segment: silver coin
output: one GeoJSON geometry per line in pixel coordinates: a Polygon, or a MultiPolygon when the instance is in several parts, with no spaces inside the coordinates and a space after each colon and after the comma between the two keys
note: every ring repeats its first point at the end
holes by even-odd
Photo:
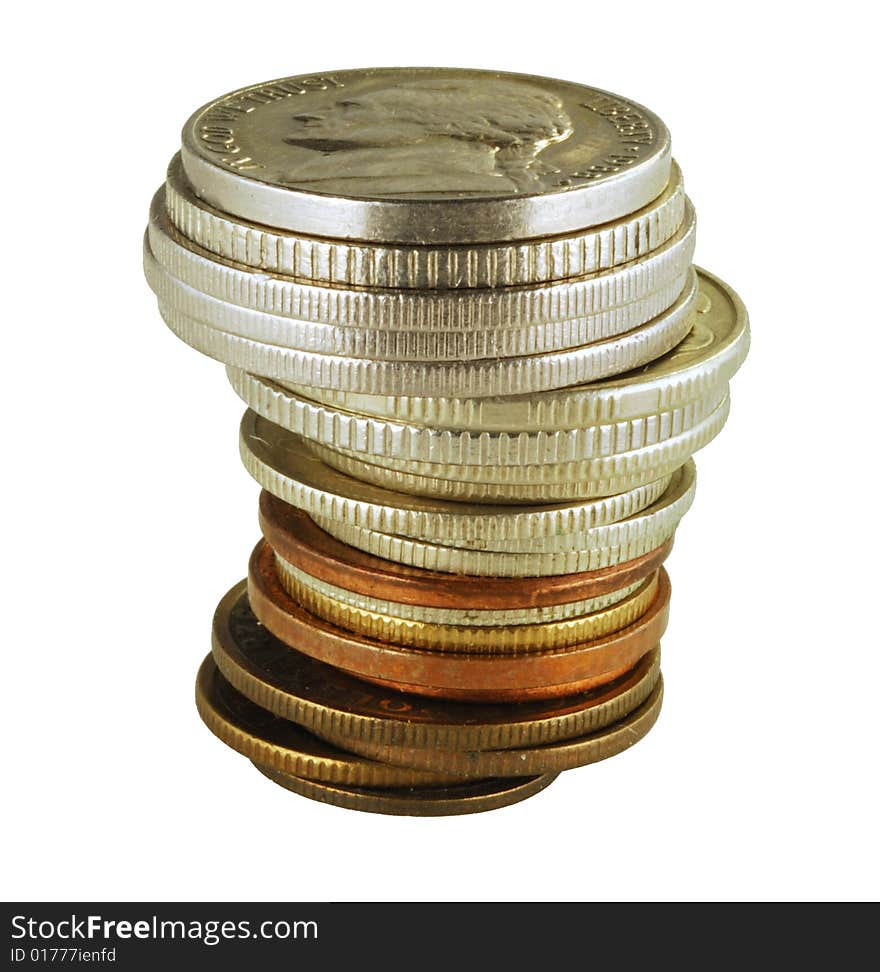
{"type": "Polygon", "coordinates": [[[685,211],[684,187],[680,169],[673,161],[669,183],[660,195],[643,208],[612,222],[566,235],[505,243],[497,242],[467,246],[399,246],[311,237],[244,221],[217,210],[196,195],[185,178],[179,154],[172,159],[165,186],[165,204],[171,222],[187,238],[220,257],[256,269],[332,285],[421,290],[449,290],[524,285],[562,280],[610,269],[646,255],[668,241],[681,226],[685,211]]]}
{"type": "Polygon", "coordinates": [[[696,218],[692,205],[687,201],[684,220],[676,233],[660,247],[629,263],[600,272],[553,283],[526,286],[457,291],[374,290],[323,285],[258,271],[222,258],[199,247],[180,233],[167,218],[161,188],[154,197],[147,231],[150,251],[160,266],[173,277],[200,292],[251,310],[313,322],[391,330],[464,330],[527,326],[595,315],[644,298],[682,276],[691,264],[696,239],[696,218]]]}
{"type": "Polygon", "coordinates": [[[600,382],[543,393],[500,397],[433,397],[355,394],[283,381],[279,382],[299,395],[348,412],[437,429],[466,430],[477,432],[534,432],[577,428],[624,420],[662,412],[708,396],[712,390],[727,383],[744,361],[749,345],[748,316],[744,305],[732,288],[705,270],[697,268],[699,287],[695,328],[672,351],[637,369],[600,382]]]}
{"type": "Polygon", "coordinates": [[[569,504],[498,508],[434,500],[383,489],[335,470],[318,458],[316,446],[249,411],[242,418],[240,438],[241,455],[248,472],[269,492],[312,516],[349,521],[372,530],[413,536],[440,537],[465,540],[478,539],[536,538],[570,532],[581,532],[629,517],[653,503],[668,487],[668,477],[661,477],[606,498],[569,504]]]}
{"type": "Polygon", "coordinates": [[[229,367],[227,373],[233,388],[250,408],[270,421],[320,444],[340,450],[368,455],[374,463],[385,457],[451,465],[526,465],[567,462],[604,456],[644,448],[684,433],[712,412],[727,393],[726,384],[714,389],[703,399],[666,411],[646,416],[574,429],[531,432],[478,432],[438,429],[354,414],[316,402],[301,396],[268,379],[229,367]]]}
{"type": "Polygon", "coordinates": [[[671,158],[668,130],[652,112],[618,96],[573,83],[525,75],[446,68],[379,68],[282,79],[235,91],[206,104],[187,121],[182,134],[182,166],[197,195],[223,211],[260,223],[329,238],[425,243],[489,242],[559,234],[617,219],[657,198],[668,182],[671,158]]]}
{"type": "Polygon", "coordinates": [[[160,301],[159,310],[169,328],[190,346],[222,362],[285,382],[375,395],[383,390],[396,395],[443,396],[497,396],[525,390],[540,391],[592,381],[629,370],[657,358],[676,346],[693,327],[696,293],[692,278],[682,295],[668,310],[641,327],[614,338],[573,349],[530,356],[462,362],[399,362],[347,357],[296,350],[243,338],[185,316],[160,301]]]}
{"type": "Polygon", "coordinates": [[[569,462],[514,466],[486,465],[450,465],[401,460],[356,453],[312,443],[313,452],[325,462],[350,476],[385,486],[385,480],[377,474],[379,469],[396,474],[398,483],[410,482],[412,492],[416,492],[419,479],[503,485],[512,488],[520,486],[543,486],[635,476],[659,468],[674,468],[705,446],[721,431],[729,413],[729,396],[725,395],[715,409],[707,416],[688,430],[655,444],[628,452],[569,462]]]}
{"type": "Polygon", "coordinates": [[[500,577],[547,576],[602,569],[638,557],[659,546],[671,537],[692,503],[696,479],[694,462],[690,460],[677,470],[666,492],[652,505],[633,517],[589,531],[582,546],[574,550],[543,552],[504,552],[467,550],[366,529],[347,520],[313,517],[320,527],[341,541],[376,556],[409,566],[441,572],[500,577]]]}
{"type": "Polygon", "coordinates": [[[313,353],[405,362],[416,361],[466,361],[490,358],[520,357],[575,348],[627,332],[645,324],[668,309],[681,294],[688,280],[688,272],[643,298],[589,316],[522,327],[446,331],[420,330],[397,331],[304,321],[250,309],[202,293],[167,273],[148,251],[144,259],[146,277],[161,306],[174,314],[233,335],[264,344],[313,353]]]}

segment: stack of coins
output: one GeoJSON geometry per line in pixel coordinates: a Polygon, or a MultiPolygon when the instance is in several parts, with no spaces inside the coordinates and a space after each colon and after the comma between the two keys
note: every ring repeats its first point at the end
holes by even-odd
{"type": "Polygon", "coordinates": [[[234,92],[199,109],[184,126],[182,148],[154,200],[144,249],[146,274],[167,325],[187,343],[226,364],[230,383],[248,406],[240,430],[241,459],[260,486],[261,533],[247,577],[221,600],[214,619],[213,650],[198,672],[197,705],[208,728],[278,784],[316,800],[368,811],[415,814],[467,813],[502,806],[537,793],[560,772],[616,754],[639,740],[657,719],[662,699],[659,647],[668,616],[671,583],[662,565],[696,488],[693,454],[718,434],[729,412],[728,383],[748,351],[746,310],[725,283],[692,265],[696,221],[662,121],[643,107],[589,87],[537,77],[453,69],[374,69],[275,81],[234,92]]]}

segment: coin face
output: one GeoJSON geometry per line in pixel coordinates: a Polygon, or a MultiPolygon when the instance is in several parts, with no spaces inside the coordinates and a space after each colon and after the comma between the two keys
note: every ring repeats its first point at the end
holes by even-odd
{"type": "Polygon", "coordinates": [[[379,68],[282,79],[234,91],[200,108],[183,127],[182,167],[197,195],[222,210],[260,223],[328,237],[420,243],[483,242],[557,234],[614,220],[658,197],[668,181],[671,161],[669,133],[655,114],[632,102],[600,90],[568,82],[525,75],[459,69],[379,68]]]}

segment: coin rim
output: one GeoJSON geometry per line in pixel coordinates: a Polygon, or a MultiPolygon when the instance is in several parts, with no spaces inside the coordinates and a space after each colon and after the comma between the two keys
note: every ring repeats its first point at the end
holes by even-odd
{"type": "MultiPolygon", "coordinates": [[[[635,108],[651,122],[655,137],[653,152],[635,165],[582,186],[542,193],[472,199],[417,200],[412,202],[339,196],[289,189],[247,178],[227,170],[200,154],[194,133],[199,117],[227,98],[297,78],[274,79],[226,93],[199,107],[184,124],[181,136],[181,157],[184,171],[196,194],[223,211],[261,223],[324,237],[422,244],[489,242],[559,234],[615,220],[658,197],[669,180],[671,164],[671,139],[667,128],[657,115],[639,103],[607,91],[573,82],[562,82],[635,108]]],[[[500,74],[540,85],[559,80],[527,74],[467,69],[469,73],[496,77],[500,74]]],[[[433,68],[409,68],[410,72],[432,72],[433,68]]]]}

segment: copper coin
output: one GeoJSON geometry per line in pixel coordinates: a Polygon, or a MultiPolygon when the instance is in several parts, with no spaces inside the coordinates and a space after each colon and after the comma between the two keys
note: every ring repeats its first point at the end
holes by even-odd
{"type": "Polygon", "coordinates": [[[219,739],[238,752],[263,766],[300,777],[348,786],[373,787],[420,786],[441,786],[459,782],[460,774],[440,774],[385,764],[340,750],[308,732],[297,724],[281,718],[255,704],[231,686],[220,673],[210,654],[199,668],[196,686],[196,702],[199,713],[206,725],[219,739]]]}
{"type": "Polygon", "coordinates": [[[639,707],[619,721],[598,731],[580,737],[527,748],[498,751],[465,751],[389,746],[359,737],[348,737],[344,740],[327,737],[330,742],[348,747],[369,759],[441,773],[484,777],[505,776],[530,776],[537,773],[559,772],[591,764],[618,754],[629,748],[644,737],[656,722],[662,705],[663,683],[658,670],[651,694],[639,707]]]}
{"type": "Polygon", "coordinates": [[[420,787],[381,790],[353,788],[314,782],[255,764],[257,769],[274,782],[285,788],[310,799],[348,809],[384,814],[414,816],[440,816],[468,814],[496,809],[520,802],[544,789],[557,777],[551,774],[516,779],[496,779],[467,782],[443,789],[420,787]]]}
{"type": "Polygon", "coordinates": [[[607,594],[647,577],[663,563],[672,548],[672,539],[650,552],[630,561],[598,570],[557,576],[514,578],[474,577],[413,568],[370,555],[340,542],[322,530],[303,512],[264,491],[260,498],[260,525],[266,541],[288,562],[319,579],[357,593],[403,603],[432,607],[482,610],[495,608],[512,609],[550,606],[607,594]]]}
{"type": "Polygon", "coordinates": [[[219,603],[214,617],[212,637],[213,656],[222,674],[235,688],[258,705],[313,732],[341,738],[360,737],[377,743],[424,749],[497,750],[528,747],[584,735],[620,720],[644,702],[654,685],[659,664],[658,651],[651,652],[621,679],[589,692],[550,701],[520,703],[515,705],[476,705],[384,691],[296,651],[274,637],[255,617],[249,606],[244,580],[233,587],[219,603]]]}
{"type": "Polygon", "coordinates": [[[407,686],[408,691],[419,694],[420,689],[442,690],[445,697],[476,698],[486,701],[516,699],[516,693],[527,689],[531,698],[571,693],[572,686],[579,691],[599,684],[598,679],[611,680],[658,644],[666,626],[671,589],[666,571],[660,568],[657,598],[640,619],[616,633],[571,647],[510,656],[425,651],[368,639],[335,626],[305,611],[289,596],[276,574],[272,547],[262,540],[253,552],[249,566],[248,591],[251,608],[258,619],[282,641],[307,654],[357,676],[407,686]]]}

